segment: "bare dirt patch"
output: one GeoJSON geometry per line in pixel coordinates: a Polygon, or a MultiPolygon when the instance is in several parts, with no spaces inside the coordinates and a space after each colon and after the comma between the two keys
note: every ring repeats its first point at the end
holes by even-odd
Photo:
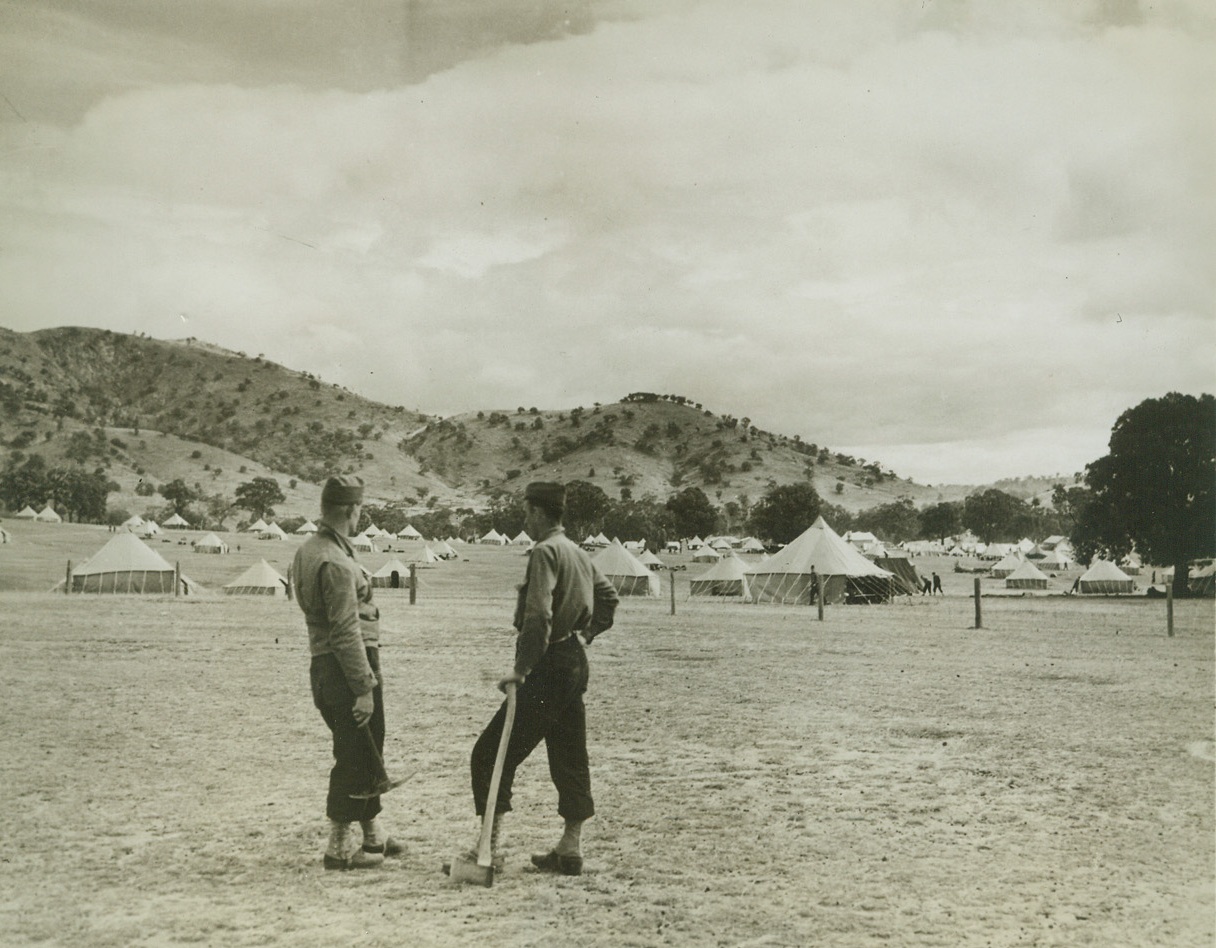
{"type": "Polygon", "coordinates": [[[385,654],[390,769],[417,768],[419,775],[385,799],[387,819],[411,852],[379,873],[339,874],[320,870],[328,734],[308,699],[306,641],[296,606],[280,601],[0,594],[0,711],[6,724],[0,739],[0,929],[5,945],[464,945],[1211,945],[1214,936],[1213,609],[1211,602],[1175,602],[1177,636],[1165,637],[1164,603],[1039,599],[985,601],[985,630],[972,630],[972,604],[961,597],[874,607],[832,607],[821,624],[812,610],[678,600],[626,601],[616,627],[591,646],[590,743],[599,816],[585,831],[586,874],[559,879],[530,872],[526,853],[547,848],[560,829],[542,752],[519,774],[508,867],[492,889],[454,889],[439,872],[440,861],[474,837],[466,762],[474,738],[498,702],[491,679],[510,662],[510,589],[524,562],[513,552],[495,550],[434,572],[413,608],[403,592],[380,596],[388,633],[385,654]]]}

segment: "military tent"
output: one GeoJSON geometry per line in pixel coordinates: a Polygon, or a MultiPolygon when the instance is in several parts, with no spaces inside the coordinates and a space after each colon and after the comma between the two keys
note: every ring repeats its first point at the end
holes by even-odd
{"type": "Polygon", "coordinates": [[[745,599],[750,598],[750,591],[747,575],[747,564],[732,552],[721,558],[706,571],[690,580],[690,596],[740,597],[745,599]]]}
{"type": "Polygon", "coordinates": [[[1086,594],[1129,594],[1135,591],[1135,582],[1113,562],[1097,558],[1078,580],[1078,592],[1086,594]]]}
{"type": "Polygon", "coordinates": [[[1042,569],[1046,571],[1058,571],[1068,569],[1071,564],[1069,559],[1066,553],[1060,549],[1057,548],[1045,553],[1044,557],[1036,564],[1042,569]]]}
{"type": "Polygon", "coordinates": [[[533,542],[532,538],[524,531],[522,530],[510,541],[511,545],[519,545],[530,546],[533,542]]]}
{"type": "Polygon", "coordinates": [[[36,515],[35,519],[41,522],[57,523],[61,523],[62,519],[58,513],[48,503],[43,510],[36,515]]]}
{"type": "Polygon", "coordinates": [[[371,575],[370,582],[373,587],[390,588],[396,589],[408,587],[409,573],[409,568],[398,559],[394,558],[389,560],[371,575]]]}
{"type": "Polygon", "coordinates": [[[316,533],[318,529],[316,525],[311,520],[307,520],[294,531],[296,535],[310,535],[316,533]]]}
{"type": "Polygon", "coordinates": [[[441,562],[440,558],[429,546],[423,545],[419,547],[412,548],[406,555],[406,562],[417,567],[428,568],[436,565],[441,562]]]}
{"type": "Polygon", "coordinates": [[[871,557],[871,561],[878,567],[888,571],[893,575],[895,592],[901,594],[917,594],[921,592],[922,586],[922,581],[909,556],[899,551],[886,550],[883,555],[871,557]]]}
{"type": "Polygon", "coordinates": [[[145,520],[142,526],[133,531],[141,537],[147,538],[159,535],[162,531],[158,524],[152,520],[145,520]]]}
{"type": "Polygon", "coordinates": [[[222,540],[214,533],[209,533],[208,535],[195,542],[193,547],[195,552],[211,554],[223,554],[228,552],[229,548],[227,543],[222,540]]]}
{"type": "Polygon", "coordinates": [[[259,533],[259,538],[263,540],[282,540],[286,539],[286,534],[277,523],[270,523],[267,528],[259,533]]]}
{"type": "Polygon", "coordinates": [[[174,593],[175,568],[131,533],[116,533],[101,550],[86,562],[72,570],[71,587],[73,592],[97,593],[174,593]]]}
{"type": "Polygon", "coordinates": [[[27,505],[15,515],[16,518],[34,520],[37,516],[37,512],[31,507],[27,505]]]}
{"type": "Polygon", "coordinates": [[[1129,576],[1134,576],[1139,575],[1143,567],[1143,563],[1141,557],[1134,552],[1130,552],[1119,563],[1120,568],[1129,576]]]}
{"type": "Polygon", "coordinates": [[[171,517],[164,521],[163,526],[172,529],[186,529],[190,527],[190,523],[183,518],[176,511],[171,517]]]}
{"type": "Polygon", "coordinates": [[[1216,564],[1210,564],[1189,575],[1188,580],[1188,588],[1191,594],[1198,597],[1211,598],[1216,594],[1216,564]]]}
{"type": "Polygon", "coordinates": [[[752,600],[756,602],[771,602],[791,604],[809,604],[812,600],[812,574],[822,578],[825,602],[880,601],[890,598],[893,590],[892,574],[872,563],[830,528],[823,517],[819,517],[811,527],[764,563],[755,565],[749,573],[752,600]]]}
{"type": "Polygon", "coordinates": [[[454,548],[447,542],[441,539],[435,539],[429,544],[435,555],[442,559],[456,559],[458,555],[454,548]]]}
{"type": "Polygon", "coordinates": [[[658,596],[660,592],[660,581],[658,575],[652,572],[618,542],[614,542],[592,557],[592,561],[599,570],[615,587],[621,596],[658,596]]]}
{"type": "Polygon", "coordinates": [[[763,544],[758,538],[752,537],[747,537],[740,543],[739,551],[743,553],[764,553],[765,549],[763,544]]]}
{"type": "Polygon", "coordinates": [[[721,558],[722,554],[715,550],[711,545],[703,543],[694,553],[692,559],[694,563],[717,563],[721,558]]]}
{"type": "Polygon", "coordinates": [[[1014,551],[1009,553],[1005,556],[991,568],[991,575],[995,578],[1006,578],[1015,571],[1023,564],[1024,560],[1019,552],[1014,551]]]}
{"type": "Polygon", "coordinates": [[[234,580],[222,587],[226,595],[258,595],[287,597],[287,580],[278,573],[265,559],[261,559],[234,580]]]}
{"type": "Polygon", "coordinates": [[[1007,575],[1005,579],[1005,585],[1007,589],[1048,589],[1048,577],[1043,573],[1030,561],[1023,561],[1015,570],[1007,575]]]}
{"type": "Polygon", "coordinates": [[[504,545],[509,542],[508,538],[498,533],[495,529],[491,528],[491,530],[481,537],[478,542],[482,544],[500,545],[504,545]]]}
{"type": "Polygon", "coordinates": [[[419,540],[423,538],[421,533],[410,525],[406,525],[402,530],[397,533],[397,538],[405,540],[419,540]]]}
{"type": "Polygon", "coordinates": [[[375,548],[372,539],[365,534],[361,534],[349,538],[350,545],[355,550],[362,552],[375,552],[375,548]]]}
{"type": "Polygon", "coordinates": [[[653,553],[648,550],[643,549],[642,553],[637,557],[642,564],[653,570],[659,569],[664,566],[663,562],[653,553]]]}
{"type": "Polygon", "coordinates": [[[268,524],[260,517],[256,522],[248,526],[245,531],[251,533],[260,533],[268,528],[268,524]]]}

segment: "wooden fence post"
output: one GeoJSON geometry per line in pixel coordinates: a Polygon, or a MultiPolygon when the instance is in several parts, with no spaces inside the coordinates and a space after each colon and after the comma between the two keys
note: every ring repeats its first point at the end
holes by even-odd
{"type": "Polygon", "coordinates": [[[981,581],[978,576],[974,578],[975,627],[977,629],[983,628],[982,621],[981,592],[981,581]]]}
{"type": "Polygon", "coordinates": [[[69,559],[67,563],[65,583],[65,595],[69,595],[71,591],[72,577],[72,563],[69,559]]]}
{"type": "Polygon", "coordinates": [[[417,585],[416,564],[412,563],[409,566],[409,603],[412,605],[416,604],[417,598],[417,585]]]}
{"type": "Polygon", "coordinates": [[[816,593],[818,621],[824,621],[825,592],[824,579],[822,575],[817,575],[816,582],[816,593]]]}
{"type": "Polygon", "coordinates": [[[175,574],[174,591],[175,598],[180,597],[181,587],[181,574],[180,561],[175,561],[174,574],[175,574]]]}
{"type": "Polygon", "coordinates": [[[1167,612],[1167,630],[1169,638],[1174,636],[1174,619],[1173,596],[1173,583],[1172,576],[1170,580],[1167,584],[1166,600],[1167,612]]]}
{"type": "Polygon", "coordinates": [[[675,571],[669,571],[670,587],[670,613],[672,616],[676,615],[675,576],[675,571]]]}

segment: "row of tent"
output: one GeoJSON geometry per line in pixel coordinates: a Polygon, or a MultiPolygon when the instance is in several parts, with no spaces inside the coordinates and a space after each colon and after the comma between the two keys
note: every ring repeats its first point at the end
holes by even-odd
{"type": "Polygon", "coordinates": [[[62,522],[62,518],[48,503],[42,511],[36,511],[28,505],[14,515],[18,519],[34,520],[41,522],[58,523],[62,522]]]}

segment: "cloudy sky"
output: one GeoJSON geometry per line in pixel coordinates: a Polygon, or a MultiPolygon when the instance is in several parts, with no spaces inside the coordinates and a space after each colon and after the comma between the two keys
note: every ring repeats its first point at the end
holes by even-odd
{"type": "Polygon", "coordinates": [[[923,482],[978,482],[1025,474],[1072,473],[1103,453],[1114,418],[1147,396],[1216,389],[1216,7],[1208,0],[440,0],[194,0],[0,0],[0,325],[21,331],[80,324],[167,338],[191,336],[316,373],[379,400],[441,414],[480,408],[571,408],[641,390],[682,394],[765,427],[880,461],[923,482]]]}

